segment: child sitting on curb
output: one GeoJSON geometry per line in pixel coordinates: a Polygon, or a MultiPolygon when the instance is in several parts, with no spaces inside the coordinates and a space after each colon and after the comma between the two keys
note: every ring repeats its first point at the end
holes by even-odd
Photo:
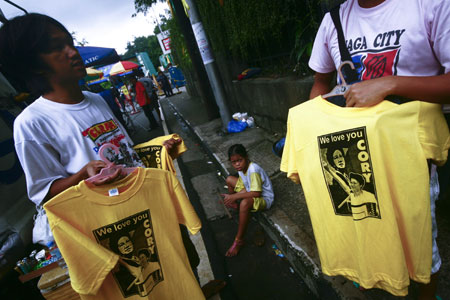
{"type": "Polygon", "coordinates": [[[274,197],[273,188],[270,180],[265,171],[258,165],[250,161],[248,157],[247,152],[243,145],[239,144],[235,144],[229,148],[228,153],[229,160],[234,168],[238,171],[239,177],[232,176],[228,176],[226,181],[228,188],[229,194],[221,194],[224,198],[224,203],[227,207],[239,209],[239,225],[237,234],[233,243],[225,255],[230,258],[237,255],[244,243],[243,239],[248,223],[250,217],[249,212],[261,211],[271,207],[274,197]]]}

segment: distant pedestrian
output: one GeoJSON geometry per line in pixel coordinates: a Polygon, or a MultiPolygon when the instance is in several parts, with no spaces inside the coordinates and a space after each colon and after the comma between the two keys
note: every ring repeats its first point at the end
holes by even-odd
{"type": "Polygon", "coordinates": [[[163,90],[167,98],[174,95],[169,81],[167,77],[162,71],[158,71],[157,81],[163,90]]]}
{"type": "Polygon", "coordinates": [[[162,119],[160,113],[158,100],[157,89],[154,84],[152,79],[145,77],[144,73],[142,71],[138,71],[137,76],[138,77],[138,81],[142,83],[144,86],[148,96],[149,96],[151,103],[150,103],[152,110],[154,109],[161,120],[162,119]]]}
{"type": "Polygon", "coordinates": [[[120,91],[121,91],[121,87],[123,84],[120,79],[121,78],[115,78],[111,76],[109,78],[110,83],[111,82],[113,89],[112,91],[113,95],[118,102],[121,110],[125,112],[126,110],[124,96],[120,91]]]}
{"type": "Polygon", "coordinates": [[[240,144],[235,144],[230,147],[228,151],[229,160],[238,173],[240,177],[228,176],[226,181],[227,183],[229,194],[222,194],[224,203],[227,207],[239,209],[239,225],[237,234],[233,243],[226,253],[226,256],[231,257],[236,256],[244,244],[244,237],[250,217],[249,212],[255,212],[267,209],[272,205],[274,198],[274,194],[271,182],[265,171],[257,164],[249,160],[247,152],[244,146],[240,144]]]}
{"type": "Polygon", "coordinates": [[[159,125],[156,120],[152,112],[153,108],[152,107],[152,102],[145,89],[144,85],[139,81],[137,79],[135,76],[132,76],[130,82],[135,93],[135,96],[136,100],[143,110],[150,123],[151,129],[153,129],[159,127],[159,125]]]}
{"type": "Polygon", "coordinates": [[[174,85],[177,89],[177,90],[181,87],[186,85],[186,81],[184,76],[180,69],[178,67],[174,66],[170,63],[168,65],[168,70],[169,72],[172,85],[173,87],[174,85]]]}
{"type": "Polygon", "coordinates": [[[114,87],[112,86],[111,88],[103,89],[103,87],[99,87],[102,89],[97,93],[99,94],[104,98],[108,105],[111,109],[114,115],[127,131],[129,131],[129,130],[126,125],[127,125],[125,120],[124,119],[118,103],[121,103],[116,101],[117,97],[117,93],[120,99],[120,95],[114,87]]]}

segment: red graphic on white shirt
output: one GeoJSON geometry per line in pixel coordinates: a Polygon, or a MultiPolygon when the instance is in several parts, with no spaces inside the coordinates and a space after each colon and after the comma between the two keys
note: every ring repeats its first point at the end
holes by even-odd
{"type": "Polygon", "coordinates": [[[368,53],[366,57],[363,60],[364,70],[362,74],[362,80],[368,80],[382,77],[387,76],[394,75],[394,65],[396,57],[399,51],[398,48],[394,50],[377,53],[368,53]]]}

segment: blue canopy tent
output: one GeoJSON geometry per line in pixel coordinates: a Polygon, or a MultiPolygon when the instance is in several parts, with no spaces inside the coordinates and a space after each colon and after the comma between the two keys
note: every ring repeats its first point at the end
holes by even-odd
{"type": "Polygon", "coordinates": [[[76,47],[80,54],[86,67],[112,64],[121,60],[119,56],[114,48],[90,47],[91,46],[81,47],[76,47]]]}

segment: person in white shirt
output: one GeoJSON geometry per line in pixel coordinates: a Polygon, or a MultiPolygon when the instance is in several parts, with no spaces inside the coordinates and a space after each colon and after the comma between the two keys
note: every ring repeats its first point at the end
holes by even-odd
{"type": "MultiPolygon", "coordinates": [[[[17,82],[23,82],[34,94],[43,95],[23,110],[14,123],[14,136],[15,148],[26,177],[29,198],[37,205],[41,205],[57,194],[100,172],[107,165],[99,157],[99,147],[105,143],[113,143],[121,150],[115,162],[135,166],[143,166],[132,147],[132,142],[126,131],[117,120],[107,104],[101,96],[88,92],[82,92],[78,82],[86,75],[85,66],[73,43],[73,38],[63,25],[51,17],[35,13],[31,13],[26,15],[15,17],[4,24],[0,29],[0,63],[6,76],[17,82]]],[[[117,171],[113,174],[93,183],[102,184],[113,181],[120,177],[120,173],[117,171]]],[[[177,141],[166,141],[165,146],[170,149],[177,141]]]]}

